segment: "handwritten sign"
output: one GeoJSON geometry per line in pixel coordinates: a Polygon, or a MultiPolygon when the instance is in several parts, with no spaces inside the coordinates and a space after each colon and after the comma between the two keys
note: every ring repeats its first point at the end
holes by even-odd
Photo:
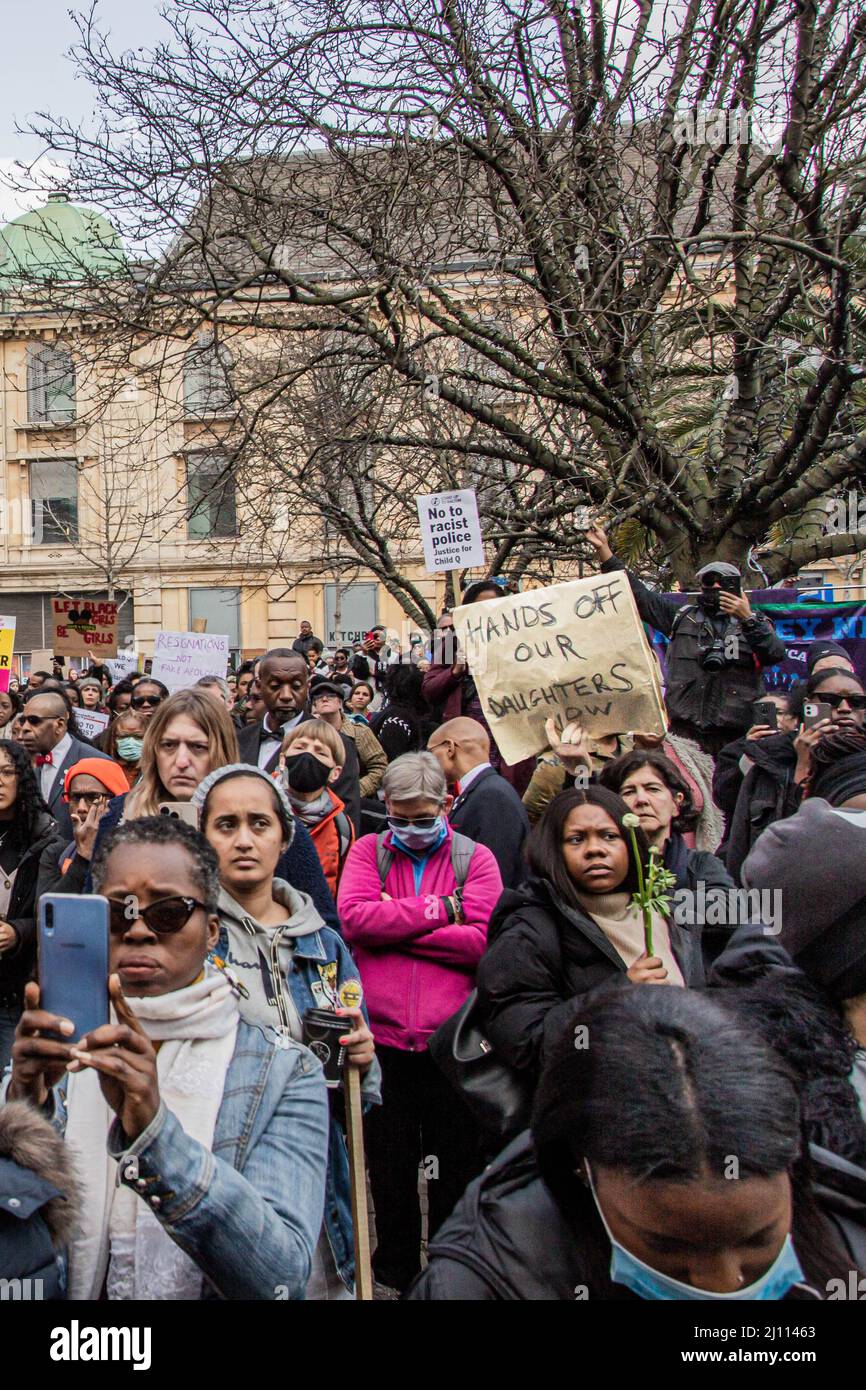
{"type": "Polygon", "coordinates": [[[85,738],[93,740],[108,726],[111,717],[108,713],[80,708],[75,710],[75,723],[77,728],[85,738]]]}
{"type": "Polygon", "coordinates": [[[139,667],[139,657],[136,648],[124,647],[123,649],[119,649],[115,658],[107,660],[105,664],[109,669],[113,682],[117,682],[129,675],[138,671],[139,667]]]}
{"type": "Polygon", "coordinates": [[[54,625],[52,648],[55,655],[76,656],[89,656],[98,664],[106,656],[114,656],[117,650],[118,604],[114,601],[89,600],[85,598],[78,600],[56,597],[51,600],[54,625]]]}
{"type": "Polygon", "coordinates": [[[16,625],[16,618],[12,616],[1,616],[0,621],[0,691],[8,693],[10,678],[12,671],[12,663],[16,625]]]}
{"type": "Polygon", "coordinates": [[[546,718],[555,717],[561,725],[575,720],[594,736],[636,730],[660,733],[666,728],[657,667],[649,648],[626,576],[617,572],[455,608],[454,621],[461,650],[465,653],[491,731],[506,762],[512,764],[541,751],[549,744],[543,728],[546,718]]]}
{"type": "Polygon", "coordinates": [[[454,491],[416,497],[425,559],[425,567],[430,571],[477,567],[485,565],[485,559],[475,489],[463,489],[454,491]]]}
{"type": "Polygon", "coordinates": [[[217,675],[225,678],[229,657],[229,635],[187,632],[161,632],[156,635],[152,668],[153,677],[163,682],[171,692],[192,686],[200,677],[217,675]]]}

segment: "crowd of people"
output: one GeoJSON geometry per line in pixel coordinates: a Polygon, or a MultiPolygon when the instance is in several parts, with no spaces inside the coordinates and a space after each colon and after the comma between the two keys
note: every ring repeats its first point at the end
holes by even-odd
{"type": "MultiPolygon", "coordinates": [[[[0,1217],[0,1276],[41,1277],[53,1298],[85,1299],[354,1298],[357,1277],[346,1108],[310,1046],[310,1019],[334,1018],[343,1064],[361,1083],[375,1298],[397,1300],[830,1300],[866,1267],[866,687],[840,644],[813,642],[803,683],[768,693],[764,674],[784,653],[768,619],[752,610],[733,565],[717,562],[697,574],[693,603],[655,592],[628,573],[641,618],[665,636],[666,734],[631,729],[595,736],[578,724],[548,720],[546,750],[513,766],[501,757],[447,610],[432,633],[389,648],[384,629],[331,652],[304,621],[293,643],[173,694],[149,673],[36,671],[0,695],[0,1152],[0,1197],[28,1191],[27,1220],[0,1217]],[[44,894],[101,895],[108,900],[110,1021],[84,1035],[42,1007],[37,951],[39,903],[44,894]],[[85,736],[82,711],[109,716],[97,739],[85,736]]],[[[461,602],[480,605],[511,590],[501,576],[469,584],[461,602]]],[[[588,533],[603,571],[623,567],[598,527],[588,533]]]]}

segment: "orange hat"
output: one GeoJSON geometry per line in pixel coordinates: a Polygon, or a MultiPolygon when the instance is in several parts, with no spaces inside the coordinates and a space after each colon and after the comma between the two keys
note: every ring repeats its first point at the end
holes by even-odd
{"type": "Polygon", "coordinates": [[[86,774],[98,780],[114,795],[125,795],[130,789],[125,775],[116,763],[108,759],[92,757],[87,757],[70,766],[65,773],[64,784],[64,795],[68,797],[70,784],[73,777],[80,774],[86,774]]]}

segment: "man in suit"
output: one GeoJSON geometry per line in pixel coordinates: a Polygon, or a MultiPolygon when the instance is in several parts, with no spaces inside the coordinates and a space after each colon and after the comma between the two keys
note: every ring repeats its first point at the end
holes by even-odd
{"type": "MultiPolygon", "coordinates": [[[[262,720],[238,731],[238,744],[241,761],[255,765],[270,773],[276,769],[283,737],[286,732],[308,717],[306,708],[309,690],[309,668],[303,654],[284,648],[268,651],[260,660],[258,679],[261,695],[265,705],[265,714],[262,720]]],[[[346,750],[346,761],[340,779],[331,787],[344,803],[357,831],[360,823],[360,772],[357,752],[353,740],[341,734],[346,750]]]]}
{"type": "Polygon", "coordinates": [[[110,759],[90,744],[84,743],[69,733],[69,705],[59,692],[34,693],[27,702],[19,718],[21,726],[20,742],[30,755],[43,797],[53,818],[57,821],[59,830],[72,838],[73,829],[68,809],[62,800],[65,772],[68,767],[84,758],[110,759]]]}
{"type": "Polygon", "coordinates": [[[513,888],[521,884],[526,872],[522,853],[529,826],[526,810],[516,791],[492,766],[490,760],[490,740],[486,730],[478,721],[462,716],[445,722],[429,737],[428,750],[436,756],[449,783],[457,786],[455,798],[448,817],[453,828],[490,849],[498,863],[504,887],[513,888]]]}

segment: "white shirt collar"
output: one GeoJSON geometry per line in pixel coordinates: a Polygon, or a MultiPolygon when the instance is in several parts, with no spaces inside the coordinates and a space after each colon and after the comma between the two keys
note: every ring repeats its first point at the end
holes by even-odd
{"type": "Polygon", "coordinates": [[[461,775],[459,779],[461,796],[466,791],[468,786],[486,769],[490,768],[492,765],[489,761],[485,761],[476,765],[467,772],[461,775]]]}

